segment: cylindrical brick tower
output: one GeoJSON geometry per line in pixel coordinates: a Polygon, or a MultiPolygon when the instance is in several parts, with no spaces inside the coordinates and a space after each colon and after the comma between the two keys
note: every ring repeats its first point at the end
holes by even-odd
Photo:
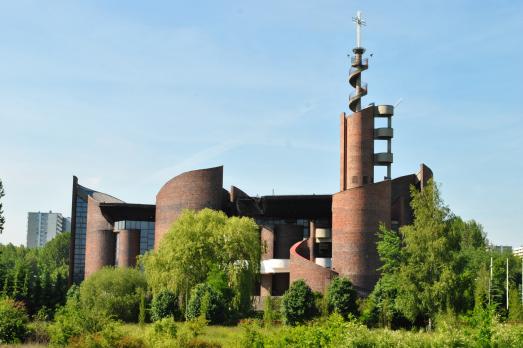
{"type": "Polygon", "coordinates": [[[374,165],[389,165],[388,180],[390,176],[390,163],[392,163],[392,155],[390,151],[390,140],[392,136],[390,121],[393,111],[392,106],[377,106],[371,105],[362,109],[361,98],[367,94],[367,85],[363,83],[361,73],[368,69],[368,60],[362,56],[365,50],[361,45],[360,28],[364,23],[359,12],[354,19],[357,25],[357,47],[353,49],[354,55],[351,61],[351,69],[349,75],[349,83],[355,88],[349,99],[349,107],[354,113],[348,116],[343,112],[340,118],[341,137],[340,142],[340,192],[333,196],[332,209],[332,269],[341,275],[349,277],[360,294],[367,295],[373,288],[379,276],[379,259],[376,248],[376,236],[381,222],[390,228],[391,218],[391,185],[390,180],[374,183],[374,165]],[[388,140],[388,153],[374,154],[374,140],[388,140]],[[375,129],[375,117],[389,117],[388,127],[375,129]]]}
{"type": "Polygon", "coordinates": [[[114,266],[115,261],[116,245],[116,240],[112,224],[108,222],[101,212],[99,205],[101,203],[89,196],[88,199],[88,211],[86,231],[86,243],[85,266],[85,278],[105,266],[114,266]]]}
{"type": "Polygon", "coordinates": [[[200,210],[204,208],[221,209],[223,201],[223,166],[211,168],[191,171],[180,174],[169,181],[161,188],[156,197],[155,245],[155,250],[157,250],[160,242],[171,226],[184,209],[200,210]]]}
{"type": "Polygon", "coordinates": [[[118,248],[117,252],[118,266],[126,268],[135,266],[137,257],[140,253],[140,230],[134,229],[117,230],[118,234],[118,248]]]}

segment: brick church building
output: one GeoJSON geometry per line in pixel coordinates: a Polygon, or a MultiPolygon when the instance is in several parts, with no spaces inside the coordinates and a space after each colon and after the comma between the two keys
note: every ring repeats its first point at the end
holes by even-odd
{"type": "MultiPolygon", "coordinates": [[[[208,208],[224,211],[227,215],[252,217],[260,227],[260,237],[266,251],[262,256],[259,295],[282,295],[294,280],[304,279],[314,291],[324,291],[332,278],[339,275],[348,277],[363,297],[371,291],[379,276],[379,260],[376,248],[376,235],[381,222],[393,230],[412,221],[409,189],[411,185],[421,190],[432,176],[431,170],[422,163],[418,173],[391,179],[391,167],[393,156],[391,150],[393,106],[370,104],[362,109],[361,98],[367,94],[367,86],[362,81],[362,72],[368,69],[368,61],[364,56],[365,49],[361,47],[358,34],[357,46],[353,50],[349,82],[354,89],[348,104],[351,114],[342,113],[340,117],[340,191],[330,195],[278,195],[253,197],[234,186],[227,190],[223,188],[223,166],[185,172],[171,179],[157,192],[155,205],[131,204],[80,185],[76,177],[73,178],[72,206],[72,237],[70,253],[70,283],[76,283],[105,266],[131,267],[135,265],[137,256],[158,246],[170,227],[184,209],[198,210],[208,208]],[[374,166],[386,166],[388,175],[381,181],[375,181],[374,166]],[[386,141],[388,152],[374,153],[375,141],[386,141]],[[386,127],[375,128],[378,117],[386,121],[386,127]]],[[[355,19],[358,30],[362,22],[359,14],[355,19]]]]}

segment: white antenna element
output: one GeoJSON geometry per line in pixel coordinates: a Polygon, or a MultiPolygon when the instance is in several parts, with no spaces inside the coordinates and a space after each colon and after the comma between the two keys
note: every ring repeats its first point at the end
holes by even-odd
{"type": "Polygon", "coordinates": [[[366,26],[366,22],[363,20],[361,11],[358,10],[357,13],[356,17],[353,17],[352,19],[356,24],[356,46],[357,48],[361,48],[361,26],[366,26]]]}
{"type": "Polygon", "coordinates": [[[397,102],[395,103],[394,108],[395,108],[400,105],[403,101],[403,98],[399,98],[397,102]]]}

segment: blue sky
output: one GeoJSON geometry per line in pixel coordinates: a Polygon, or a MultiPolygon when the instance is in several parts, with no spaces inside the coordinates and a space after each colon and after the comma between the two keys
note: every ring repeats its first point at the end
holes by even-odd
{"type": "Polygon", "coordinates": [[[72,174],[76,174],[82,184],[131,202],[154,203],[155,195],[165,181],[186,170],[224,164],[224,186],[236,185],[251,194],[336,193],[339,189],[339,113],[347,110],[348,86],[348,55],[354,45],[355,28],[350,18],[361,8],[368,25],[363,30],[363,44],[373,56],[363,78],[369,85],[369,94],[363,101],[394,104],[402,98],[392,122],[395,129],[393,177],[416,172],[421,161],[433,168],[445,201],[457,215],[481,222],[494,244],[523,245],[521,196],[523,109],[519,103],[523,96],[523,2],[517,1],[286,1],[0,1],[0,174],[5,187],[4,207],[7,223],[0,242],[26,243],[26,212],[54,210],[70,216],[72,174]]]}

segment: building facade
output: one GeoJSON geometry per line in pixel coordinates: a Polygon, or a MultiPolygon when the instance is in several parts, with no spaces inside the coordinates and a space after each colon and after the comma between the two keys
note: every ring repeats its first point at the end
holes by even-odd
{"type": "MultiPolygon", "coordinates": [[[[231,216],[244,216],[253,218],[260,227],[260,239],[265,248],[262,256],[259,295],[281,296],[294,280],[304,279],[313,290],[323,292],[334,277],[343,276],[349,277],[359,294],[365,296],[372,290],[379,276],[380,264],[376,248],[376,234],[381,223],[393,230],[411,222],[410,187],[422,190],[432,176],[432,171],[422,163],[417,173],[396,178],[391,177],[392,152],[391,147],[393,135],[392,121],[394,106],[370,104],[362,108],[362,97],[367,94],[367,86],[362,80],[362,73],[368,69],[368,61],[364,56],[365,50],[358,41],[352,60],[348,80],[354,91],[348,98],[350,114],[341,113],[340,120],[340,191],[333,194],[253,197],[234,186],[227,190],[223,188],[223,167],[194,170],[175,176],[158,191],[155,205],[129,204],[104,194],[86,189],[73,180],[73,234],[75,243],[83,243],[81,248],[72,244],[72,268],[75,282],[107,265],[134,266],[138,255],[152,248],[157,249],[168,230],[184,209],[199,210],[205,208],[220,210],[231,216]],[[376,180],[374,173],[376,165],[386,167],[387,175],[382,181],[376,180]],[[376,153],[374,146],[379,141],[386,142],[387,152],[376,153]],[[376,127],[381,119],[386,127],[376,127]],[[83,210],[79,213],[80,203],[83,210]]],[[[359,16],[355,18],[358,27],[363,22],[359,16]]]]}
{"type": "Polygon", "coordinates": [[[66,231],[70,231],[71,223],[69,218],[63,217],[61,213],[54,213],[50,210],[48,213],[40,212],[29,212],[27,222],[27,247],[31,248],[44,246],[49,241],[55,237],[59,233],[66,231]]]}
{"type": "Polygon", "coordinates": [[[513,254],[522,258],[523,258],[523,246],[518,247],[513,249],[513,254]]]}

